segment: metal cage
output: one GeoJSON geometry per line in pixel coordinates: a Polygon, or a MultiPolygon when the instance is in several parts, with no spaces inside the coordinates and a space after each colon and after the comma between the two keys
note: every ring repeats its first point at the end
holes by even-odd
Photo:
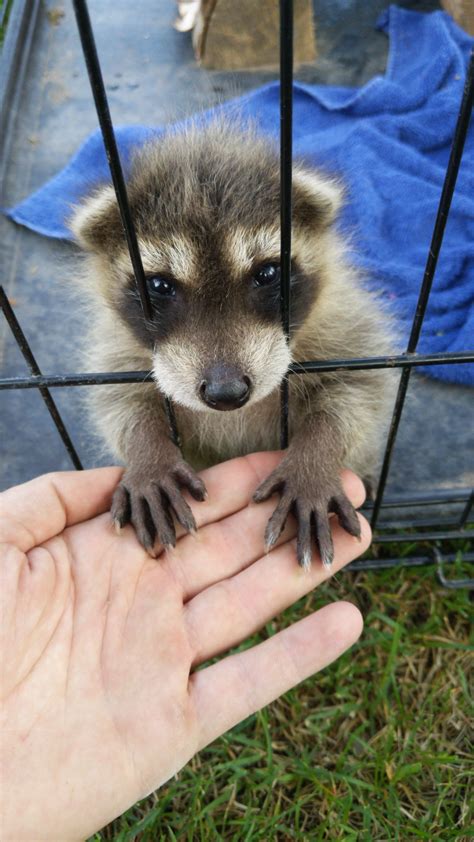
{"type": "MultiPolygon", "coordinates": [[[[474,350],[452,353],[416,354],[417,347],[429,298],[467,134],[474,96],[474,51],[471,55],[458,117],[415,313],[405,352],[397,355],[352,359],[311,360],[294,363],[289,369],[289,375],[326,371],[401,368],[401,375],[386,444],[382,467],[374,501],[365,505],[374,533],[373,545],[410,543],[416,546],[415,555],[407,555],[402,558],[386,557],[379,551],[349,565],[347,569],[362,569],[435,564],[439,581],[446,587],[474,586],[474,579],[446,579],[443,562],[455,561],[456,553],[442,553],[443,543],[467,540],[471,533],[474,490],[469,488],[458,490],[434,489],[428,493],[409,493],[386,499],[385,489],[392,456],[412,370],[417,366],[474,363],[474,350]],[[434,516],[408,521],[389,519],[379,525],[380,511],[400,510],[423,506],[430,511],[446,504],[458,505],[458,515],[441,522],[434,516]]],[[[76,21],[107,157],[120,211],[143,313],[148,320],[153,316],[136,236],[128,202],[126,188],[86,0],[73,0],[76,21]]],[[[289,334],[291,247],[292,133],[293,62],[293,0],[280,0],[280,144],[281,178],[281,280],[280,299],[282,324],[287,338],[289,334]]],[[[0,389],[38,389],[75,468],[82,469],[82,464],[49,389],[70,386],[99,386],[103,384],[125,384],[151,381],[151,373],[146,371],[110,372],[43,375],[4,291],[0,286],[0,305],[13,335],[29,367],[31,376],[0,379],[0,389]]],[[[288,382],[285,378],[281,388],[281,447],[288,446],[288,382]]],[[[173,440],[179,445],[179,435],[171,402],[165,398],[166,411],[173,440]]],[[[464,562],[474,562],[474,552],[463,553],[464,562]]]]}

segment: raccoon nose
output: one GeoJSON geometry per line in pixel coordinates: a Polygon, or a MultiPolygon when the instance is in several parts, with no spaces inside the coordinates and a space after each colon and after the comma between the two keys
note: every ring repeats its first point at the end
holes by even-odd
{"type": "Polygon", "coordinates": [[[208,369],[204,373],[204,377],[199,388],[200,397],[207,405],[215,409],[225,411],[236,409],[244,405],[249,400],[251,383],[249,378],[234,366],[219,364],[208,369]]]}

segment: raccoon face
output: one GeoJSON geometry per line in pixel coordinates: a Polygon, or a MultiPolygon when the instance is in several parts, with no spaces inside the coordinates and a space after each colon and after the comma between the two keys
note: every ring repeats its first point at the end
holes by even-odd
{"type": "MultiPolygon", "coordinates": [[[[280,385],[291,361],[291,350],[281,327],[280,298],[279,157],[270,144],[248,131],[243,133],[220,123],[153,142],[136,155],[128,185],[129,200],[137,233],[153,314],[151,324],[144,321],[125,243],[115,195],[109,186],[99,191],[77,210],[70,225],[79,243],[100,261],[99,289],[103,301],[131,331],[140,344],[151,351],[154,378],[162,392],[178,403],[199,411],[236,410],[265,397],[280,385]]],[[[340,189],[333,183],[299,165],[295,168],[293,196],[293,242],[291,272],[291,337],[297,333],[317,303],[324,258],[324,240],[340,201],[340,189]]]]}

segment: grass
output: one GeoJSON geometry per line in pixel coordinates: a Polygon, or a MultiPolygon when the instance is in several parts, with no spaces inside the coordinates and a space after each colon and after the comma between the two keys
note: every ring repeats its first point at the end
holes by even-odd
{"type": "Polygon", "coordinates": [[[180,774],[157,793],[131,809],[92,839],[118,842],[170,840],[292,840],[430,840],[466,840],[474,838],[469,802],[473,751],[469,736],[471,708],[469,671],[473,663],[469,642],[469,593],[444,590],[435,581],[433,568],[343,574],[299,603],[266,629],[266,634],[301,617],[329,601],[346,597],[360,606],[365,618],[365,631],[358,645],[323,673],[296,688],[268,708],[251,717],[202,752],[180,774]]]}
{"type": "Polygon", "coordinates": [[[12,3],[13,5],[13,0],[0,0],[0,49],[3,43],[7,27],[9,14],[10,14],[12,3]]]}

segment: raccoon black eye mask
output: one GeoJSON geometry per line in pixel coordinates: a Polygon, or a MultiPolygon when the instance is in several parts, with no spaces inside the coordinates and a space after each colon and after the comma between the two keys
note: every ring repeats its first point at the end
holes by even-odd
{"type": "MultiPolygon", "coordinates": [[[[280,199],[279,152],[266,140],[221,121],[152,142],[135,156],[127,187],[153,311],[153,320],[145,322],[137,295],[113,189],[107,187],[97,191],[78,207],[70,223],[76,239],[89,255],[84,283],[95,304],[86,348],[88,364],[95,370],[151,369],[155,384],[101,387],[90,391],[91,414],[106,442],[127,466],[112,501],[112,516],[118,530],[131,522],[141,543],[152,556],[158,544],[170,548],[176,543],[175,522],[192,533],[196,523],[183,491],[202,502],[207,492],[196,470],[256,450],[279,448],[280,386],[292,360],[385,354],[393,349],[387,317],[346,261],[344,247],[334,225],[342,198],[341,186],[323,174],[298,161],[294,164],[290,331],[289,344],[282,330],[279,303],[280,199]],[[164,396],[172,399],[183,444],[182,454],[171,440],[164,410],[164,396]]],[[[347,465],[370,483],[377,468],[384,423],[391,408],[391,387],[385,371],[340,372],[290,378],[290,445],[275,471],[254,492],[256,503],[278,495],[263,539],[267,550],[273,548],[291,512],[297,520],[297,561],[307,569],[315,547],[323,564],[329,566],[334,558],[329,517],[334,514],[344,530],[359,538],[359,520],[340,483],[340,472],[347,465]]]]}

